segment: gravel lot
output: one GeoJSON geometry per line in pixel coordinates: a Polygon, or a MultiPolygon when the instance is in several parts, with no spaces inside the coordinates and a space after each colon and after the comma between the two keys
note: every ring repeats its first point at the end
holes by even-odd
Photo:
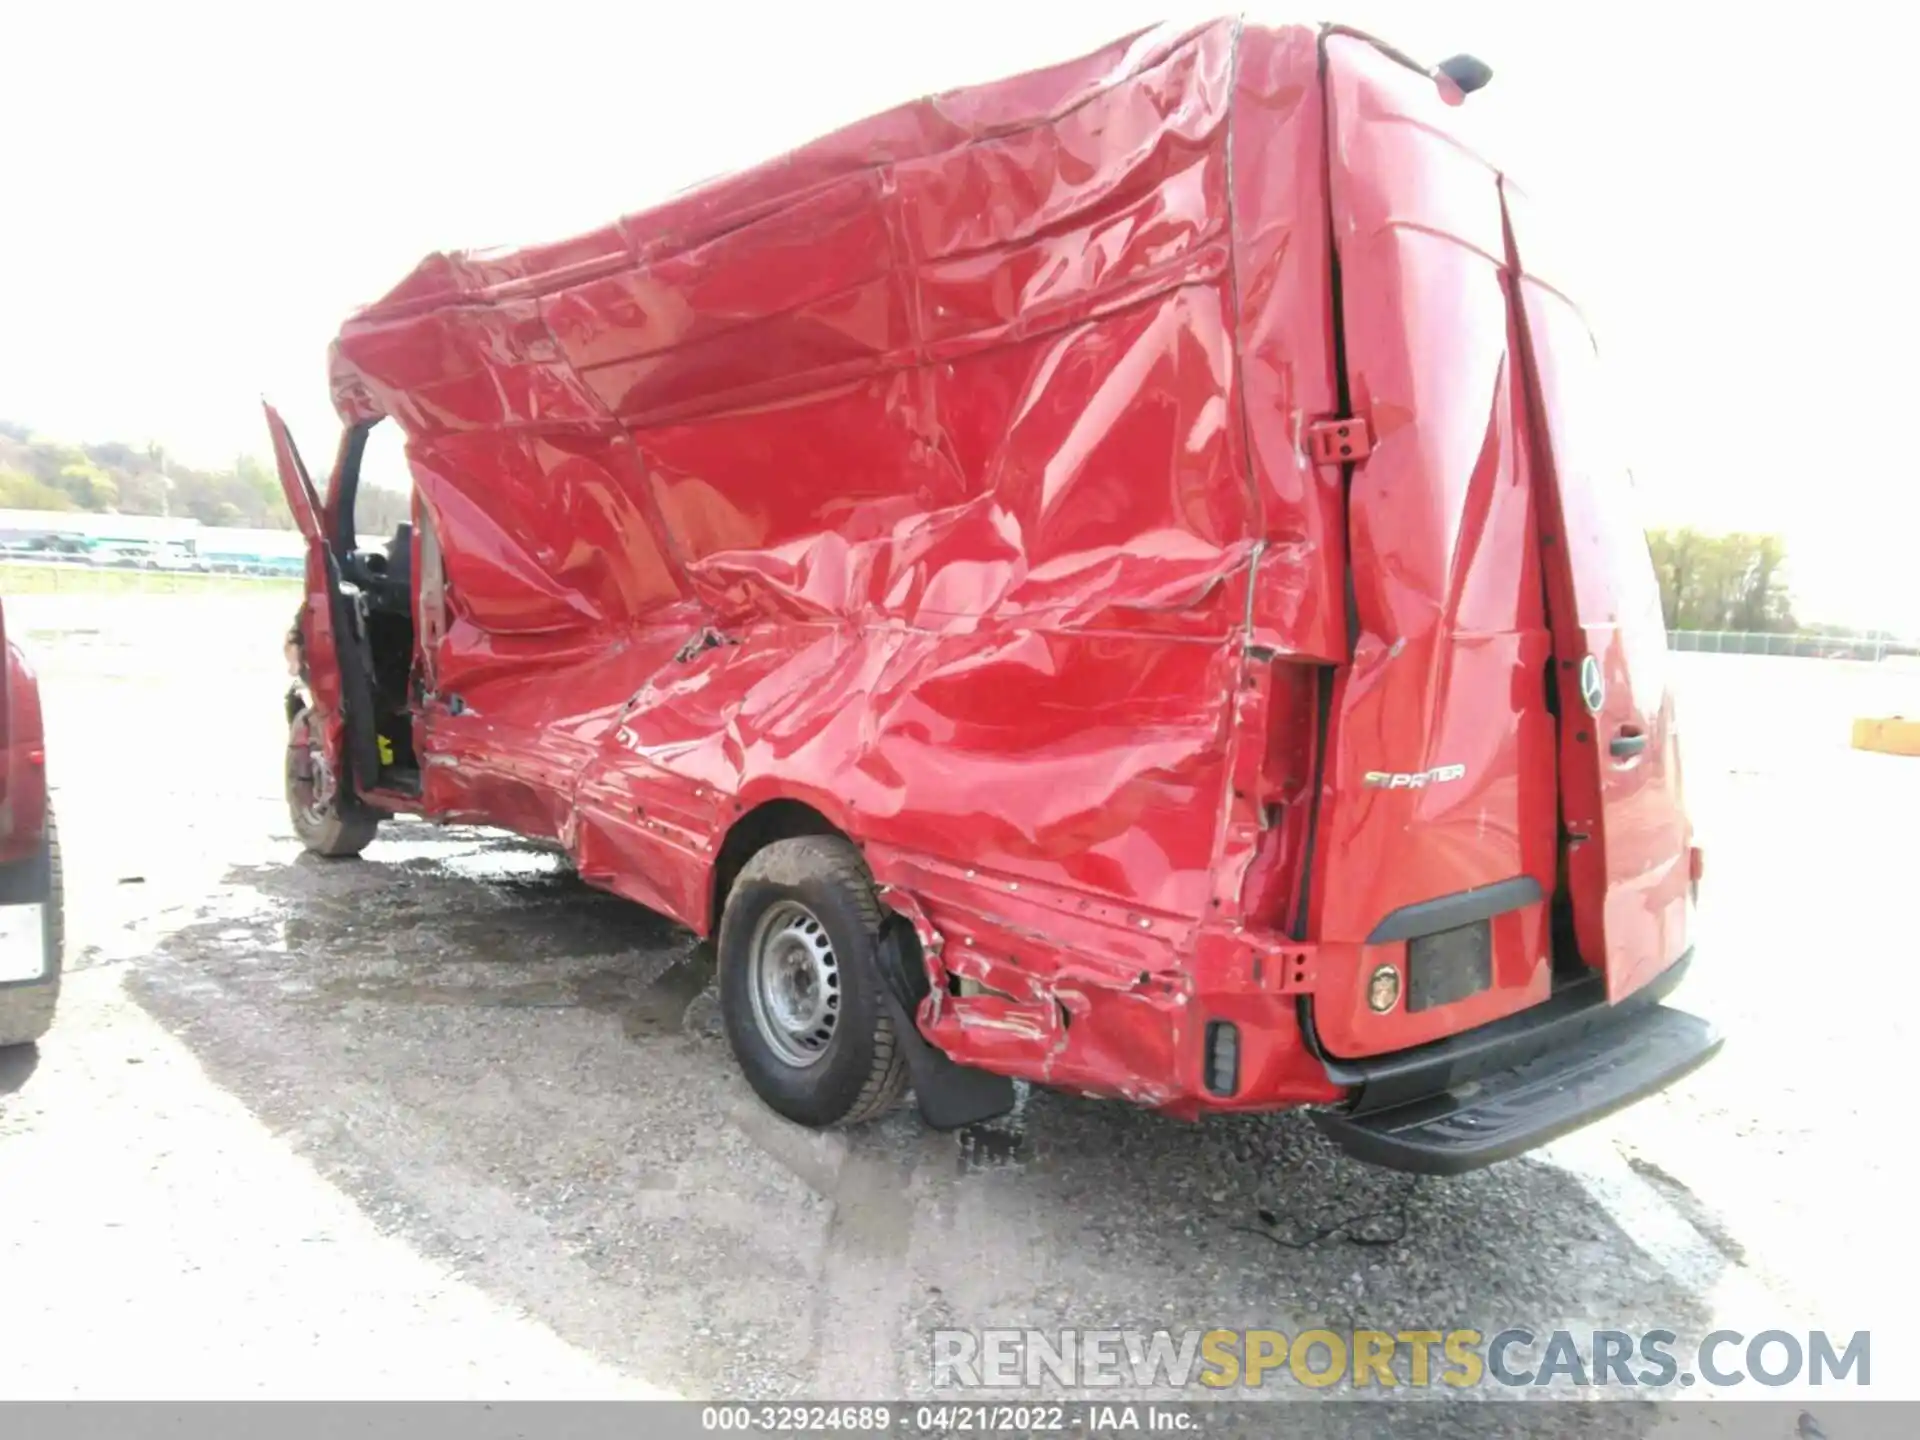
{"type": "Polygon", "coordinates": [[[279,799],[284,602],[214,596],[21,598],[7,602],[7,624],[41,669],[69,879],[70,979],[54,1034],[0,1069],[0,1395],[613,1395],[919,1397],[928,1393],[930,1331],[944,1326],[1526,1328],[1873,1330],[1873,1394],[1920,1398],[1906,1293],[1904,1172],[1886,1157],[1902,1105],[1893,1066],[1920,1043],[1903,990],[1920,762],[1849,751],[1846,724],[1854,713],[1920,713],[1920,671],[1842,662],[1679,655],[1689,784],[1708,855],[1701,960],[1675,1002],[1713,1015],[1731,1035],[1723,1057],[1671,1093],[1530,1158],[1456,1180],[1410,1180],[1346,1162],[1299,1116],[1185,1124],[1036,1090],[1012,1119],[959,1136],[927,1133],[909,1109],[850,1135],[812,1136],[764,1111],[734,1070],[692,938],[660,918],[581,886],[556,857],[504,836],[394,822],[357,864],[302,856],[279,799]],[[1290,1244],[1354,1216],[1361,1235],[1290,1244]]]}

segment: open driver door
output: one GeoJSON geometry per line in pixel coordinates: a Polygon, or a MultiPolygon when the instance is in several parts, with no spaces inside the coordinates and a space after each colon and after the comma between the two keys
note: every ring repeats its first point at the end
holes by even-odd
{"type": "Polygon", "coordinates": [[[328,541],[327,515],[285,422],[271,404],[263,404],[279,475],[293,517],[306,542],[305,599],[299,622],[305,677],[311,700],[310,724],[318,724],[325,753],[333,763],[343,795],[350,798],[379,781],[380,753],[376,723],[371,652],[357,601],[342,588],[339,558],[328,541]]]}

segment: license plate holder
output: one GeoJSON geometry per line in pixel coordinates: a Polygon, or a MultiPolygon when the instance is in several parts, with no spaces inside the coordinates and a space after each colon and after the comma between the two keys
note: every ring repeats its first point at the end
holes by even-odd
{"type": "Polygon", "coordinates": [[[1492,950],[1491,921],[1481,920],[1462,926],[1414,938],[1409,944],[1406,1010],[1416,1013],[1462,1000],[1489,988],[1492,982],[1492,950]]]}

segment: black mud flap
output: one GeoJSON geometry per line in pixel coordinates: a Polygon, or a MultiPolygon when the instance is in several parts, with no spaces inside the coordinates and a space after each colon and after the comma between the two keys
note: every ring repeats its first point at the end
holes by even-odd
{"type": "Polygon", "coordinates": [[[1317,1123],[1343,1150],[1361,1160],[1394,1169],[1440,1175],[1457,1174],[1519,1155],[1646,1097],[1690,1073],[1718,1052],[1722,1038],[1708,1021],[1664,1006],[1650,1005],[1506,1069],[1493,1070],[1440,1091],[1385,1108],[1314,1114],[1317,1123]]]}
{"type": "Polygon", "coordinates": [[[920,1033],[913,1016],[928,987],[918,939],[906,919],[893,914],[882,929],[877,950],[882,999],[908,1064],[913,1088],[924,1121],[935,1130],[950,1130],[996,1118],[1012,1110],[1016,1097],[1012,1079],[958,1064],[929,1043],[920,1033]]]}

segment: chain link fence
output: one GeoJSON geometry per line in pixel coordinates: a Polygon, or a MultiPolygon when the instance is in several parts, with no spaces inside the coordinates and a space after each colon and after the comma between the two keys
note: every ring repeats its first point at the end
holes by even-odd
{"type": "Polygon", "coordinates": [[[1670,632],[1670,647],[1677,651],[1879,661],[1892,656],[1920,656],[1920,639],[1900,639],[1888,636],[1681,630],[1670,632]]]}

